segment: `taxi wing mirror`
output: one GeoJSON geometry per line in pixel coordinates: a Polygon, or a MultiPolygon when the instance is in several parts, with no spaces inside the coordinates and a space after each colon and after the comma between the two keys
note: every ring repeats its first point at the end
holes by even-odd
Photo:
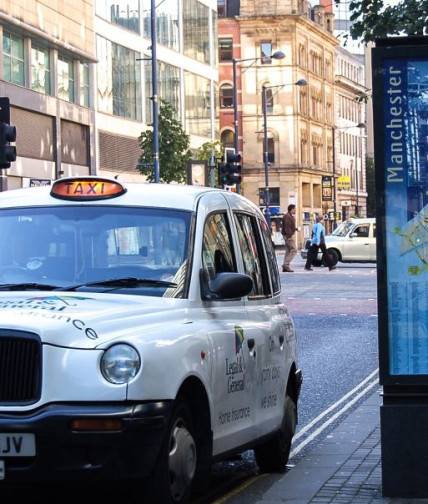
{"type": "Polygon", "coordinates": [[[253,288],[253,280],[249,275],[233,272],[223,272],[216,275],[210,281],[207,270],[203,268],[200,273],[201,291],[201,296],[203,300],[212,300],[231,299],[242,298],[251,292],[253,288]]]}

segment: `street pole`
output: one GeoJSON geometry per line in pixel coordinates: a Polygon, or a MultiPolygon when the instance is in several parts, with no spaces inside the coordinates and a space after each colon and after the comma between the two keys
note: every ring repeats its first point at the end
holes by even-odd
{"type": "Polygon", "coordinates": [[[152,89],[153,123],[153,154],[154,176],[154,182],[159,184],[160,178],[159,153],[159,135],[158,112],[157,70],[157,60],[156,47],[157,43],[156,28],[155,0],[151,0],[151,53],[152,75],[152,89]]]}
{"type": "Polygon", "coordinates": [[[271,218],[270,209],[270,200],[269,177],[268,145],[267,118],[267,101],[266,90],[269,89],[278,88],[278,90],[289,85],[305,86],[309,83],[304,79],[300,79],[295,83],[274,85],[270,86],[262,85],[262,98],[263,120],[263,157],[264,161],[265,183],[265,202],[266,208],[265,215],[268,226],[268,229],[270,229],[270,222],[271,218]]]}
{"type": "Polygon", "coordinates": [[[269,232],[270,230],[270,200],[269,177],[268,147],[267,126],[267,106],[266,91],[267,87],[264,84],[262,87],[262,97],[263,119],[263,154],[264,162],[265,184],[265,209],[266,207],[265,216],[269,232]]]}
{"type": "Polygon", "coordinates": [[[359,215],[359,207],[358,180],[358,137],[356,134],[355,139],[355,177],[356,199],[355,212],[357,218],[359,215]]]}
{"type": "MultiPolygon", "coordinates": [[[[238,103],[237,80],[237,64],[244,62],[252,61],[252,64],[245,68],[250,68],[253,64],[262,59],[263,58],[257,57],[253,58],[239,59],[232,58],[233,70],[233,101],[234,123],[234,149],[236,154],[239,154],[239,128],[238,103]]],[[[281,51],[275,51],[269,58],[274,59],[280,60],[285,58],[285,54],[281,51]]],[[[237,185],[237,193],[239,193],[239,185],[237,185]]]]}
{"type": "Polygon", "coordinates": [[[234,119],[234,145],[235,153],[239,153],[239,140],[238,142],[239,134],[238,116],[237,87],[237,60],[233,59],[233,97],[234,119]]]}
{"type": "Polygon", "coordinates": [[[332,151],[333,149],[332,158],[332,164],[333,186],[333,207],[334,215],[333,226],[333,230],[336,229],[337,225],[337,205],[336,198],[337,200],[336,183],[336,152],[335,141],[336,129],[334,125],[332,128],[332,151]]]}

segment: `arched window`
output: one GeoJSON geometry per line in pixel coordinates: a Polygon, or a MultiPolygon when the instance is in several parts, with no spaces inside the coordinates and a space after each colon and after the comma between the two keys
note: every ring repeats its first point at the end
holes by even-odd
{"type": "Polygon", "coordinates": [[[266,94],[266,112],[269,113],[273,113],[273,105],[274,105],[272,89],[267,88],[265,92],[266,94]]]}
{"type": "Polygon", "coordinates": [[[268,138],[267,146],[268,154],[268,162],[273,164],[274,162],[275,164],[275,145],[274,138],[268,138]]]}
{"type": "Polygon", "coordinates": [[[224,146],[226,148],[234,148],[234,132],[231,130],[226,130],[221,133],[221,142],[224,146]]]}
{"type": "Polygon", "coordinates": [[[220,87],[220,107],[223,108],[229,108],[233,107],[233,86],[229,84],[225,84],[220,87]]]}

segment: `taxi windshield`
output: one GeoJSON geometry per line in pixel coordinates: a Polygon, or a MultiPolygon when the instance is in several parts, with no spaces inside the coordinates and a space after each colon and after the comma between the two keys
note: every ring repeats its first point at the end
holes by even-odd
{"type": "Polygon", "coordinates": [[[331,234],[334,236],[337,236],[342,237],[346,236],[350,230],[354,225],[354,222],[348,221],[344,221],[346,222],[342,222],[331,234]]]}
{"type": "Polygon", "coordinates": [[[105,291],[100,286],[104,280],[131,278],[148,281],[118,283],[115,289],[110,288],[107,292],[174,297],[185,297],[187,273],[188,244],[190,233],[191,213],[172,209],[166,209],[108,206],[99,205],[95,206],[82,205],[78,206],[34,207],[2,210],[0,216],[0,285],[31,284],[50,285],[65,289],[69,286],[91,284],[87,287],[93,291],[105,291]]]}

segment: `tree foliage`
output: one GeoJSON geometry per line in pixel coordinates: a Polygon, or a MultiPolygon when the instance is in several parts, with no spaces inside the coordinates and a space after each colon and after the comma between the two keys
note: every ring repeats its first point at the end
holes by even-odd
{"type": "MultiPolygon", "coordinates": [[[[160,104],[158,116],[159,161],[160,171],[159,175],[160,181],[167,183],[174,182],[182,183],[186,181],[187,173],[186,163],[191,157],[191,152],[189,148],[190,142],[190,137],[184,130],[181,123],[176,117],[176,113],[173,107],[166,101],[160,99],[160,104]]],[[[146,130],[139,136],[138,141],[142,151],[138,161],[137,169],[145,176],[149,182],[154,182],[154,177],[153,149],[154,139],[153,130],[146,130]]]]}
{"type": "MultiPolygon", "coordinates": [[[[350,30],[350,34],[353,39],[360,39],[365,43],[373,41],[377,38],[384,38],[388,36],[395,35],[421,36],[427,34],[428,22],[428,0],[401,0],[393,3],[387,0],[351,0],[349,7],[351,14],[350,19],[352,23],[350,30]]],[[[334,0],[339,4],[342,0],[334,0]]]]}

